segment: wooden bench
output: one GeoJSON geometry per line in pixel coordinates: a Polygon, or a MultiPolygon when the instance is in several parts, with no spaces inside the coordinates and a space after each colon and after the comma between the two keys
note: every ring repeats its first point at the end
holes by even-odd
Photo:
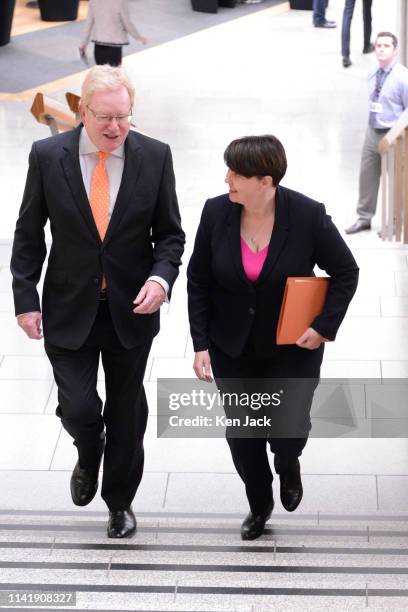
{"type": "Polygon", "coordinates": [[[72,112],[68,106],[49,97],[41,93],[37,93],[35,97],[30,111],[38,122],[49,126],[52,134],[53,135],[73,129],[77,126],[79,122],[76,115],[72,112]]]}
{"type": "Polygon", "coordinates": [[[66,92],[65,96],[70,110],[75,114],[78,124],[80,121],[79,108],[80,100],[80,96],[71,92],[66,92]]]}

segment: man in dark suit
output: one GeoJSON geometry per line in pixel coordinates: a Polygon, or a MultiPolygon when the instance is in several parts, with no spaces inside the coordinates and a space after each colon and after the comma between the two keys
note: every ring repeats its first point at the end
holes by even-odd
{"type": "Polygon", "coordinates": [[[144,459],[143,442],[148,410],[143,384],[143,377],[152,340],[159,330],[159,307],[169,296],[178,272],[184,241],[176,195],[171,153],[168,145],[129,130],[135,90],[122,68],[97,66],[90,70],[83,84],[80,110],[82,125],[75,130],[34,143],[31,151],[26,186],[15,233],[11,264],[16,315],[19,324],[30,338],[40,339],[44,330],[45,349],[52,365],[58,389],[57,413],[78,450],[78,460],[71,478],[71,494],[75,505],[84,506],[92,500],[97,490],[100,463],[104,454],[102,496],[109,509],[108,537],[127,537],[135,532],[136,522],[131,505],[142,476],[144,459]],[[44,282],[41,310],[37,288],[46,254],[44,227],[49,219],[52,239],[44,282]],[[104,407],[96,389],[97,375],[100,356],[105,372],[106,400],[104,407]]]}

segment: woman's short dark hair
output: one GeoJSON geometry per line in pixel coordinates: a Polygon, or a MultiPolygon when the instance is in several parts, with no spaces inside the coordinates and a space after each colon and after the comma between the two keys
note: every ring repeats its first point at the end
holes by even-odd
{"type": "Polygon", "coordinates": [[[229,144],[224,153],[224,159],[228,168],[239,174],[249,178],[255,176],[261,177],[268,176],[272,177],[274,186],[277,186],[285,174],[287,167],[287,162],[284,148],[280,141],[273,135],[264,135],[260,136],[249,136],[240,138],[233,141],[229,144]]]}

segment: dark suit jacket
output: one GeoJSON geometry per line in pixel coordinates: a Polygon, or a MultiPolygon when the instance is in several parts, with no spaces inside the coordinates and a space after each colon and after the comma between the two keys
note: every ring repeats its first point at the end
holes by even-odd
{"type": "MultiPolygon", "coordinates": [[[[323,205],[289,189],[279,186],[276,193],[275,222],[265,264],[257,281],[252,284],[246,277],[242,263],[240,237],[240,219],[242,206],[230,202],[227,194],[208,200],[205,205],[197,232],[194,249],[188,268],[188,286],[190,327],[195,351],[206,350],[212,343],[232,358],[241,355],[250,336],[256,354],[262,357],[272,356],[286,347],[276,347],[276,330],[286,279],[290,276],[312,276],[315,263],[332,277],[324,312],[313,321],[312,327],[327,339],[334,339],[357,285],[358,267],[350,251],[326,212],[323,205]]],[[[307,352],[295,346],[290,350],[307,352]]]]}
{"type": "Polygon", "coordinates": [[[45,339],[52,344],[70,349],[78,349],[87,338],[97,313],[102,274],[106,274],[109,305],[116,332],[124,347],[131,348],[151,339],[159,331],[159,312],[149,315],[135,315],[133,301],[142,286],[150,275],[157,275],[163,278],[172,286],[177,276],[184,243],[184,234],[181,227],[170,148],[164,143],[131,131],[125,141],[125,164],[120,188],[105,238],[102,243],[93,218],[82,177],[79,160],[80,127],[75,130],[36,142],[32,147],[25,190],[15,233],[11,264],[16,315],[21,313],[41,310],[37,287],[46,253],[44,226],[49,219],[52,239],[42,297],[43,325],[45,339]]]}

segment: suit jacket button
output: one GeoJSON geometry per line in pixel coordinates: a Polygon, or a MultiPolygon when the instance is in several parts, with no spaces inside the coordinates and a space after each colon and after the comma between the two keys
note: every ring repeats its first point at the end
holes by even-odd
{"type": "Polygon", "coordinates": [[[249,307],[249,314],[254,315],[255,313],[255,309],[251,307],[250,309],[249,307]]]}

